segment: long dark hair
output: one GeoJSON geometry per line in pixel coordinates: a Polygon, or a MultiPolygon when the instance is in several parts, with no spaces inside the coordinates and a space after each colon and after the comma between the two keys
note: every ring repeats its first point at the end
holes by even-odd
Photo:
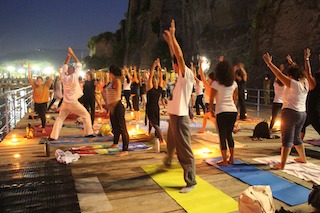
{"type": "Polygon", "coordinates": [[[221,84],[227,87],[232,85],[235,79],[235,74],[233,68],[230,64],[229,62],[225,61],[221,61],[216,65],[215,72],[215,78],[217,82],[218,80],[219,84],[221,84]]]}
{"type": "Polygon", "coordinates": [[[305,73],[300,67],[296,65],[291,65],[293,66],[289,66],[288,70],[287,74],[288,72],[288,76],[289,76],[293,79],[298,81],[298,80],[306,77],[305,74],[305,73]]]}

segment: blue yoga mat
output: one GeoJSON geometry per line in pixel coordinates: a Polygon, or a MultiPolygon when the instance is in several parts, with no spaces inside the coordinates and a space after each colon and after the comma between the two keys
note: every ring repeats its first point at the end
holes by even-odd
{"type": "Polygon", "coordinates": [[[220,166],[215,163],[222,158],[214,158],[212,159],[207,159],[206,162],[210,165],[214,166],[236,178],[250,185],[270,185],[272,191],[273,197],[291,206],[299,205],[308,201],[308,195],[310,194],[311,190],[307,188],[284,179],[277,176],[272,173],[267,171],[261,170],[253,166],[247,164],[239,160],[235,160],[235,164],[226,166],[220,166]]]}

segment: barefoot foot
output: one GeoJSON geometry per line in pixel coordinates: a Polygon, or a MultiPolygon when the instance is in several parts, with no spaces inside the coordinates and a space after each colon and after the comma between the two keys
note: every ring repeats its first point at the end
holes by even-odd
{"type": "Polygon", "coordinates": [[[299,163],[306,163],[308,162],[304,159],[300,158],[295,158],[294,160],[299,163]]]}
{"type": "Polygon", "coordinates": [[[128,151],[123,151],[119,153],[115,156],[120,157],[127,156],[128,155],[128,151]]]}
{"type": "Polygon", "coordinates": [[[228,161],[221,161],[217,162],[217,165],[222,166],[228,166],[228,161]]]}

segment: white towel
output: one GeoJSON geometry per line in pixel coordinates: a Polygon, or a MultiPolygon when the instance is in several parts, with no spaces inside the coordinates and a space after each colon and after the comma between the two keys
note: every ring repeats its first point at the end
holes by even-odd
{"type": "MultiPolygon", "coordinates": [[[[288,156],[287,163],[286,161],[285,169],[281,171],[294,176],[304,180],[314,182],[312,183],[320,184],[320,166],[309,162],[305,163],[300,163],[296,162],[292,156],[288,156]]],[[[281,156],[273,156],[269,157],[265,157],[255,158],[253,160],[257,161],[257,162],[270,165],[270,167],[273,167],[273,165],[280,163],[281,156]]]]}

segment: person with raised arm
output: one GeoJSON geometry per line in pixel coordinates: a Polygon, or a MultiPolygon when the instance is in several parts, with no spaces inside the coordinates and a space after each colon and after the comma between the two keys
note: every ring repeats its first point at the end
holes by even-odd
{"type": "Polygon", "coordinates": [[[63,86],[64,90],[63,95],[63,102],[58,116],[54,124],[53,129],[48,140],[50,141],[59,139],[60,132],[64,121],[71,112],[81,117],[83,121],[85,137],[94,137],[93,132],[91,121],[91,118],[89,113],[86,109],[78,100],[83,94],[83,91],[79,83],[79,78],[80,72],[82,68],[82,65],[72,49],[69,46],[68,51],[68,55],[62,67],[61,79],[63,86]],[[71,56],[75,62],[75,66],[68,66],[71,56]]]}
{"type": "Polygon", "coordinates": [[[316,72],[313,77],[311,70],[310,61],[311,52],[309,48],[307,48],[304,53],[305,62],[306,76],[308,80],[310,86],[310,90],[307,97],[306,108],[307,117],[300,134],[302,141],[304,137],[306,132],[306,127],[310,125],[311,124],[316,131],[320,134],[320,81],[320,71],[316,72]]]}
{"type": "Polygon", "coordinates": [[[166,144],[163,134],[163,133],[160,127],[160,114],[159,99],[161,95],[162,91],[162,87],[160,85],[162,82],[162,74],[160,60],[156,59],[153,64],[151,69],[150,74],[148,81],[146,91],[147,89],[147,97],[146,112],[148,117],[149,123],[148,135],[150,135],[151,130],[152,126],[155,129],[156,135],[159,139],[162,145],[166,144]],[[154,74],[154,72],[157,67],[158,71],[158,79],[154,74]]]}
{"type": "Polygon", "coordinates": [[[110,114],[110,118],[112,129],[114,136],[113,144],[108,148],[118,148],[118,143],[121,134],[123,144],[122,151],[117,156],[121,157],[128,155],[129,136],[126,125],[125,116],[125,109],[121,101],[121,94],[122,86],[120,78],[121,78],[121,69],[115,65],[111,65],[109,71],[109,75],[110,81],[105,87],[105,91],[106,97],[105,97],[107,108],[110,114]]]}
{"type": "Polygon", "coordinates": [[[132,78],[131,74],[126,66],[124,66],[123,69],[123,73],[122,73],[124,81],[123,82],[123,91],[126,102],[126,109],[132,110],[132,106],[130,100],[131,90],[132,78]]]}
{"type": "Polygon", "coordinates": [[[131,96],[134,113],[134,119],[138,125],[139,121],[140,123],[140,114],[139,103],[139,99],[140,91],[139,93],[140,87],[140,79],[137,73],[137,68],[135,65],[133,68],[132,85],[131,92],[131,96]]]}
{"type": "Polygon", "coordinates": [[[188,107],[192,91],[194,79],[194,74],[191,69],[186,66],[182,50],[176,38],[175,33],[176,29],[174,20],[172,20],[170,29],[164,32],[163,36],[169,47],[172,56],[173,64],[173,68],[178,75],[170,100],[168,100],[168,109],[167,113],[169,114],[170,118],[167,136],[167,154],[163,162],[165,166],[170,167],[171,165],[175,149],[180,163],[184,171],[184,179],[186,183],[186,187],[183,187],[180,191],[180,193],[187,193],[191,191],[197,183],[196,180],[196,172],[195,159],[191,148],[190,121],[188,114],[188,107]]]}
{"type": "Polygon", "coordinates": [[[216,121],[215,117],[211,114],[209,106],[210,100],[211,85],[214,80],[214,72],[211,72],[209,75],[208,81],[206,78],[203,71],[202,66],[203,62],[203,58],[201,57],[200,56],[199,65],[199,74],[205,88],[205,93],[204,91],[206,103],[205,104],[206,112],[204,113],[202,126],[198,133],[204,133],[207,123],[207,119],[209,118],[212,122],[215,127],[216,127],[216,121]]]}
{"type": "Polygon", "coordinates": [[[32,78],[31,69],[30,63],[28,63],[28,79],[31,86],[33,90],[33,96],[35,111],[38,115],[41,120],[42,133],[45,134],[46,132],[45,128],[46,124],[46,118],[47,104],[49,99],[50,89],[52,83],[53,76],[52,72],[48,81],[44,82],[42,76],[37,76],[36,81],[32,78]]]}
{"type": "MultiPolygon", "coordinates": [[[[291,151],[292,145],[293,145],[298,153],[299,157],[294,160],[300,163],[307,163],[305,152],[304,144],[300,137],[301,130],[306,118],[306,99],[309,89],[309,84],[307,79],[303,70],[293,62],[288,71],[288,75],[283,74],[272,62],[272,56],[268,53],[263,54],[263,58],[266,64],[275,75],[286,87],[283,93],[283,103],[281,115],[281,132],[282,138],[281,159],[281,163],[274,165],[274,168],[284,170],[287,159],[291,151]]],[[[306,58],[305,60],[310,60],[306,58]]]]}
{"type": "Polygon", "coordinates": [[[236,81],[238,85],[238,100],[239,114],[239,118],[240,120],[244,120],[248,117],[247,116],[245,101],[245,93],[247,78],[247,73],[244,67],[244,65],[243,63],[239,63],[238,65],[238,69],[236,71],[236,81]]]}
{"type": "MultiPolygon", "coordinates": [[[[278,114],[282,107],[283,103],[282,95],[285,88],[284,84],[278,79],[276,78],[273,84],[274,90],[274,97],[272,105],[272,114],[270,122],[269,129],[270,133],[271,133],[278,114]]],[[[282,73],[284,70],[284,64],[280,64],[279,69],[282,73]]]]}

